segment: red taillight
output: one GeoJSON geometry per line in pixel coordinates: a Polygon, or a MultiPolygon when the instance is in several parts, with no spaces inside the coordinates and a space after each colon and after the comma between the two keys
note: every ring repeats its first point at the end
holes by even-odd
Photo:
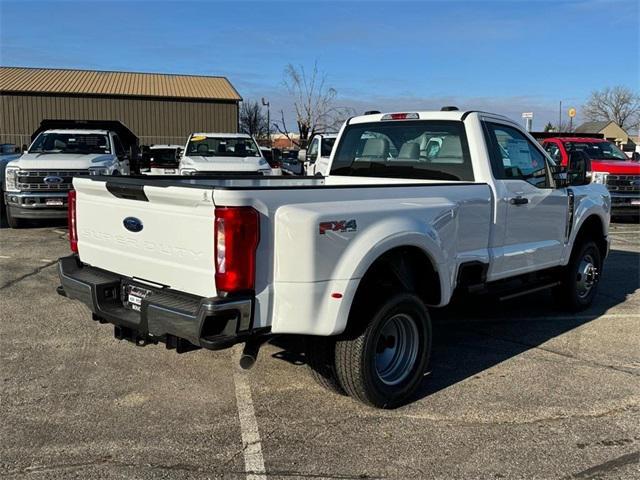
{"type": "Polygon", "coordinates": [[[215,209],[215,266],[216,272],[215,276],[216,288],[218,292],[232,293],[242,291],[253,290],[255,286],[255,267],[256,249],[259,242],[259,213],[251,207],[220,207],[215,209]]]}
{"type": "Polygon", "coordinates": [[[78,240],[77,236],[76,213],[76,191],[71,189],[68,193],[68,220],[69,238],[70,248],[73,252],[78,253],[78,240]]]}

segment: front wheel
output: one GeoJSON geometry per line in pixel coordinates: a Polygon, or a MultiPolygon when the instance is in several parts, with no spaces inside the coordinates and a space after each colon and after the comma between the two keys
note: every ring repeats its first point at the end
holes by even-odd
{"type": "Polygon", "coordinates": [[[554,292],[555,300],[563,307],[572,311],[578,311],[586,309],[591,305],[596,294],[599,281],[602,270],[602,256],[598,247],[594,241],[589,240],[577,245],[569,263],[562,274],[561,284],[554,292]]]}
{"type": "Polygon", "coordinates": [[[410,294],[398,294],[391,297],[378,308],[371,319],[354,318],[361,327],[356,332],[343,334],[335,344],[335,364],[336,374],[340,384],[349,395],[371,406],[382,408],[392,408],[399,405],[411,396],[420,385],[427,367],[431,351],[431,324],[428,312],[424,304],[417,296],[410,294]]]}

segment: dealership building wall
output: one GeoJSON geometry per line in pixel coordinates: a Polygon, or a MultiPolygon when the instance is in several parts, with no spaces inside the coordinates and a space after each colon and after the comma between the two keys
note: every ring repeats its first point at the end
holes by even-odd
{"type": "Polygon", "coordinates": [[[131,74],[120,72],[64,71],[47,69],[54,74],[40,75],[41,80],[31,79],[20,82],[14,79],[16,69],[32,74],[38,69],[18,69],[14,67],[2,67],[0,74],[0,143],[29,144],[32,135],[43,119],[98,120],[117,120],[123,123],[139,137],[140,143],[146,145],[164,143],[183,144],[189,134],[196,131],[219,132],[237,132],[240,97],[227,80],[221,77],[202,77],[149,74],[131,74]],[[66,77],[76,72],[85,77],[95,76],[96,81],[74,82],[66,77]],[[107,77],[118,75],[123,78],[118,81],[107,77]],[[125,82],[132,75],[134,81],[125,82]],[[113,75],[94,75],[102,73],[113,75]]]}

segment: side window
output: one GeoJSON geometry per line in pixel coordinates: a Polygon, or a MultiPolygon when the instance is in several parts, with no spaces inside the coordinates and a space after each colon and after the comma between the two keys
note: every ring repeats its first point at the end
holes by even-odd
{"type": "Polygon", "coordinates": [[[558,164],[560,164],[562,160],[561,153],[559,148],[556,143],[551,142],[549,142],[545,144],[545,149],[549,154],[552,159],[558,164]]]}
{"type": "Polygon", "coordinates": [[[308,152],[308,156],[309,160],[313,162],[317,159],[319,143],[319,139],[315,138],[312,142],[308,152]]]}
{"type": "Polygon", "coordinates": [[[491,152],[494,176],[499,179],[516,179],[523,180],[539,188],[551,188],[545,157],[531,141],[515,128],[499,124],[487,123],[488,144],[491,152]]]}
{"type": "Polygon", "coordinates": [[[125,151],[123,146],[117,135],[113,136],[114,147],[115,153],[118,158],[122,157],[125,155],[125,151]]]}

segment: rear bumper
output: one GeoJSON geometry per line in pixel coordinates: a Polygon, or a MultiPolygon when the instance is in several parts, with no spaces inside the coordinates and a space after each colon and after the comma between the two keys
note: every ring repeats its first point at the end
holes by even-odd
{"type": "Polygon", "coordinates": [[[168,289],[156,289],[110,272],[84,265],[79,260],[76,255],[59,258],[58,269],[61,286],[60,293],[69,298],[81,301],[92,311],[94,320],[115,325],[115,338],[130,340],[139,345],[162,342],[169,348],[176,348],[179,353],[201,347],[212,350],[218,350],[246,340],[249,336],[267,333],[264,329],[259,330],[253,329],[254,298],[250,296],[227,298],[210,298],[200,297],[168,289]],[[124,285],[137,285],[151,291],[151,295],[143,300],[139,311],[124,307],[124,285]]]}
{"type": "Polygon", "coordinates": [[[40,192],[36,193],[30,192],[4,192],[5,203],[10,210],[11,215],[16,218],[35,219],[67,219],[67,212],[68,192],[40,192]],[[47,205],[47,199],[53,199],[62,201],[62,205],[47,205]]]}

